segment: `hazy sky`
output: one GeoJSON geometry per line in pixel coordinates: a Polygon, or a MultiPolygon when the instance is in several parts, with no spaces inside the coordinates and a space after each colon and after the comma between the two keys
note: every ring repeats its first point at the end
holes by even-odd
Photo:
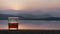
{"type": "Polygon", "coordinates": [[[30,9],[34,9],[32,8],[37,9],[47,8],[60,7],[60,0],[0,0],[0,9],[12,9],[17,10],[30,9]]]}

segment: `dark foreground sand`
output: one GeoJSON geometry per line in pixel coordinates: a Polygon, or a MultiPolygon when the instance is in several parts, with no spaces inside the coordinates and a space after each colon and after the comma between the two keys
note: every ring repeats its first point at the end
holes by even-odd
{"type": "Polygon", "coordinates": [[[0,34],[60,34],[60,30],[0,30],[0,34]]]}

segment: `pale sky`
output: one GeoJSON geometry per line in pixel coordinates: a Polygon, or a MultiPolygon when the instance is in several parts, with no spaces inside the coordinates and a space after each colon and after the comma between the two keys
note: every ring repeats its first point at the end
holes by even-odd
{"type": "Polygon", "coordinates": [[[20,10],[32,8],[39,8],[37,9],[45,8],[49,8],[56,7],[60,7],[60,0],[0,0],[0,9],[9,9],[20,10]]]}

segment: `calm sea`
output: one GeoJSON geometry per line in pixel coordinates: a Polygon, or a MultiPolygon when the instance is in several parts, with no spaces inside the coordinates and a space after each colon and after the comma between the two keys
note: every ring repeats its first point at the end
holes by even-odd
{"type": "MultiPolygon", "coordinates": [[[[60,28],[60,21],[53,21],[41,20],[19,20],[19,24],[26,24],[30,25],[31,24],[37,26],[42,26],[40,25],[45,26],[57,28],[60,28]]],[[[0,26],[2,24],[7,25],[8,24],[8,20],[0,20],[0,26]]]]}

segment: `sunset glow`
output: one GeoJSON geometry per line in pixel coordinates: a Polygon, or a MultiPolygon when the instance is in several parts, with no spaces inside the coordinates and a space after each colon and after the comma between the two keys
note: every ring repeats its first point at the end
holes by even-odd
{"type": "Polygon", "coordinates": [[[34,9],[42,9],[42,8],[53,8],[53,7],[60,7],[60,2],[59,2],[60,0],[0,0],[0,9],[1,7],[4,7],[9,9],[13,9],[13,10],[23,10],[23,9],[29,9],[29,8],[33,9],[34,8],[34,9]],[[9,8],[8,8],[9,7],[9,8]]]}
{"type": "Polygon", "coordinates": [[[22,6],[20,6],[14,5],[10,7],[10,9],[17,10],[22,10],[22,6]]]}

